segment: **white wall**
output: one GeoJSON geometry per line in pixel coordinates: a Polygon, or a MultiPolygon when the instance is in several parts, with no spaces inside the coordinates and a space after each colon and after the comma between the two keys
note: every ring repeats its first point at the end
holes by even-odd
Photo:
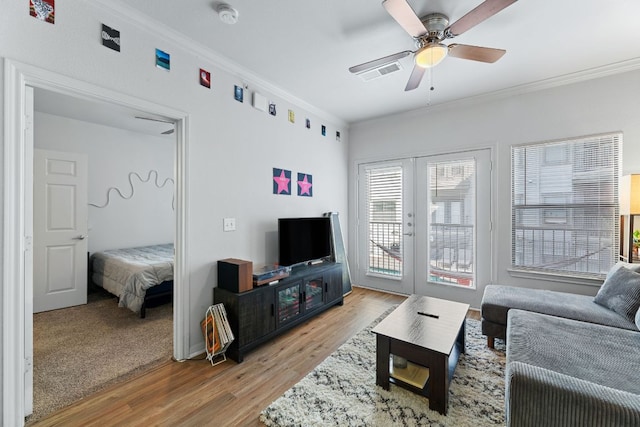
{"type": "Polygon", "coordinates": [[[174,242],[175,220],[173,205],[173,182],[168,182],[162,186],[166,179],[174,177],[175,138],[143,134],[48,114],[36,112],[34,126],[35,147],[48,150],[88,154],[88,203],[102,206],[107,203],[107,192],[110,187],[118,188],[125,197],[134,196],[127,200],[120,197],[116,191],[111,191],[108,205],[104,209],[89,205],[88,212],[89,235],[88,246],[90,253],[103,250],[174,242]],[[129,181],[130,172],[136,172],[142,179],[132,175],[133,193],[129,181]]]}
{"type": "MultiPolygon", "coordinates": [[[[350,248],[355,248],[356,182],[356,164],[373,160],[391,159],[443,153],[477,147],[493,147],[496,163],[494,167],[494,241],[492,254],[495,268],[493,275],[495,282],[513,285],[569,291],[586,294],[595,294],[597,287],[580,284],[518,278],[508,272],[510,265],[510,145],[618,131],[623,131],[623,174],[640,172],[640,96],[640,70],[591,80],[554,88],[504,97],[419,110],[351,125],[349,154],[351,167],[349,180],[350,202],[350,248]]],[[[473,296],[465,297],[478,308],[484,286],[480,286],[473,296]]],[[[444,287],[437,296],[459,298],[459,292],[444,287]]],[[[355,254],[350,252],[351,259],[355,259],[355,254]]]]}
{"type": "MultiPolygon", "coordinates": [[[[158,30],[147,30],[126,16],[121,16],[91,1],[70,0],[56,3],[56,25],[44,23],[29,16],[27,2],[4,2],[0,22],[0,56],[36,66],[52,72],[184,112],[188,115],[187,192],[187,269],[190,287],[184,291],[191,307],[188,346],[192,352],[203,349],[203,340],[199,324],[207,306],[212,303],[212,290],[217,281],[215,265],[217,260],[229,257],[248,259],[257,263],[276,261],[275,233],[279,216],[314,216],[329,211],[340,212],[344,225],[347,218],[347,158],[348,130],[340,120],[309,106],[295,97],[260,82],[255,82],[223,70],[211,56],[167,39],[161,26],[151,25],[158,30]],[[313,174],[313,198],[272,194],[272,167],[313,174]],[[122,50],[119,54],[100,45],[101,23],[121,30],[122,50]],[[249,106],[250,92],[256,89],[277,103],[278,115],[274,117],[249,106]],[[156,68],[154,61],[155,47],[171,53],[171,72],[156,68]],[[211,90],[199,86],[198,73],[200,68],[211,70],[213,83],[211,90]],[[233,86],[248,83],[249,89],[242,104],[233,99],[233,86]],[[222,232],[223,217],[236,217],[237,232],[222,232]],[[296,124],[288,123],[286,114],[289,107],[296,112],[296,124]],[[304,128],[304,117],[311,118],[312,130],[304,128]],[[327,125],[327,137],[320,135],[320,124],[327,125]],[[334,137],[336,130],[341,131],[341,141],[337,142],[334,137]]],[[[2,287],[19,285],[2,282],[2,287]]]]}

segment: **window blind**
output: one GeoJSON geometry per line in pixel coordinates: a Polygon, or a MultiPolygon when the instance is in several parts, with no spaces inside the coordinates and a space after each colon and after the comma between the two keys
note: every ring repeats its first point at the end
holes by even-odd
{"type": "Polygon", "coordinates": [[[622,133],[583,137],[567,140],[512,146],[512,266],[518,269],[593,277],[602,277],[618,259],[617,243],[619,236],[618,182],[620,171],[620,152],[622,141],[622,133]]]}
{"type": "Polygon", "coordinates": [[[372,168],[367,170],[367,201],[369,212],[369,264],[368,271],[372,273],[396,276],[402,276],[402,166],[389,166],[388,167],[372,168]]]}

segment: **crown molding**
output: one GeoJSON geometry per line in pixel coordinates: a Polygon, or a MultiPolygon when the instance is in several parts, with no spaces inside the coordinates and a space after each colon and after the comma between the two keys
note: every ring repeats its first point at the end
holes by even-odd
{"type": "Polygon", "coordinates": [[[176,44],[181,48],[197,57],[203,58],[211,62],[217,67],[226,72],[237,77],[244,84],[250,83],[298,106],[319,117],[331,122],[335,125],[347,128],[349,124],[344,120],[307,102],[274,84],[264,79],[253,72],[195,40],[130,6],[120,0],[90,0],[93,4],[107,13],[114,14],[124,21],[129,23],[136,28],[147,32],[158,38],[166,40],[176,44]]]}
{"type": "Polygon", "coordinates": [[[440,112],[444,110],[457,109],[500,100],[525,94],[600,78],[638,70],[640,69],[640,57],[628,60],[563,75],[507,88],[482,94],[429,105],[428,106],[407,110],[389,115],[385,115],[352,123],[351,126],[358,126],[377,120],[404,115],[407,116],[422,115],[432,111],[436,111],[440,112]]]}

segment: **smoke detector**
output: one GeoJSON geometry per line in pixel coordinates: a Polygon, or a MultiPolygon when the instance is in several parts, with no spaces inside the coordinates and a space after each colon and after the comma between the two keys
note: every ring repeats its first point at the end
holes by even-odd
{"type": "Polygon", "coordinates": [[[219,5],[216,10],[218,14],[221,21],[225,23],[230,25],[235,24],[238,20],[238,11],[229,5],[224,3],[219,5]]]}

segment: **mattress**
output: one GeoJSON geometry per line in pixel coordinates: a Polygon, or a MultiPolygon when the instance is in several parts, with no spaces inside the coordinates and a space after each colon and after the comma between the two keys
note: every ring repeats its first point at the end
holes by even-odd
{"type": "Polygon", "coordinates": [[[96,284],[119,298],[119,306],[128,308],[135,312],[140,312],[147,290],[166,281],[173,280],[174,268],[174,244],[162,244],[149,246],[110,250],[95,253],[91,255],[92,280],[96,284]]]}

